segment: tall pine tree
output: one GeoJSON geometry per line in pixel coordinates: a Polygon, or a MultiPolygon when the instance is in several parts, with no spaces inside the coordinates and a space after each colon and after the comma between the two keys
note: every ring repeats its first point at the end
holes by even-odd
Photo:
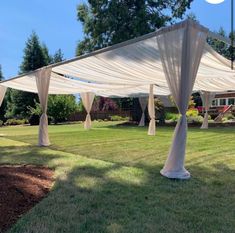
{"type": "MultiPolygon", "coordinates": [[[[5,99],[4,99],[0,107],[0,120],[4,121],[6,119],[4,117],[6,109],[6,103],[5,99]]],[[[2,71],[2,68],[0,64],[0,81],[3,81],[4,79],[2,71]]]]}
{"type": "MultiPolygon", "coordinates": [[[[47,47],[45,45],[41,45],[38,37],[36,33],[34,31],[29,38],[26,43],[26,46],[24,50],[23,62],[20,66],[20,74],[29,72],[42,67],[49,64],[51,60],[50,56],[49,56],[47,47]]],[[[26,92],[15,90],[11,90],[10,96],[8,100],[8,107],[6,116],[9,118],[28,118],[29,116],[29,107],[35,107],[35,101],[38,101],[38,97],[37,94],[26,92]]]]}
{"type": "Polygon", "coordinates": [[[54,63],[57,63],[63,61],[64,60],[62,51],[60,50],[62,49],[60,49],[56,51],[52,59],[53,64],[54,63]]]}
{"type": "Polygon", "coordinates": [[[0,64],[0,80],[1,82],[4,78],[2,72],[2,68],[0,64]]]}

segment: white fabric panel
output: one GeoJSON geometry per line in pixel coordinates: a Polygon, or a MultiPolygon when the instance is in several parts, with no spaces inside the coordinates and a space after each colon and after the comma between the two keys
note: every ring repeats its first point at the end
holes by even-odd
{"type": "Polygon", "coordinates": [[[140,97],[138,98],[142,112],[141,119],[138,126],[141,126],[139,127],[145,126],[145,110],[147,106],[148,101],[147,97],[140,97]]]}
{"type": "Polygon", "coordinates": [[[94,100],[95,94],[91,92],[85,92],[87,93],[82,93],[80,94],[82,101],[83,104],[86,110],[87,114],[84,124],[84,128],[86,129],[90,129],[91,127],[91,118],[90,113],[92,106],[94,100]]]}
{"type": "Polygon", "coordinates": [[[153,89],[154,85],[152,84],[150,85],[149,94],[148,107],[148,111],[150,118],[149,126],[148,131],[148,135],[153,136],[155,135],[156,128],[155,115],[155,107],[154,100],[153,89]]]}
{"type": "Polygon", "coordinates": [[[50,83],[51,69],[49,68],[44,68],[46,69],[42,69],[36,72],[35,76],[36,78],[36,83],[38,91],[38,95],[39,97],[40,103],[42,110],[42,114],[40,118],[39,131],[39,137],[38,142],[39,146],[49,146],[50,144],[48,133],[48,121],[47,112],[48,92],[50,83]]]}
{"type": "Polygon", "coordinates": [[[4,99],[7,88],[5,87],[0,85],[0,107],[1,107],[3,100],[4,99]]]}
{"type": "MultiPolygon", "coordinates": [[[[86,92],[92,92],[99,96],[110,97],[131,97],[148,96],[149,90],[148,85],[135,85],[117,84],[113,85],[105,84],[90,83],[61,76],[52,72],[51,75],[49,90],[49,94],[74,94],[86,92]]],[[[29,75],[17,78],[0,83],[3,86],[29,92],[37,93],[36,79],[35,75],[29,75]]],[[[161,87],[155,86],[156,92],[153,94],[158,93],[158,95],[169,95],[170,93],[168,87],[161,87]]]]}
{"type": "MultiPolygon", "coordinates": [[[[107,90],[101,91],[97,91],[96,94],[97,96],[112,97],[114,98],[119,97],[148,97],[149,95],[149,85],[142,85],[144,86],[123,87],[125,88],[107,90]]],[[[164,87],[154,86],[154,95],[162,96],[166,96],[170,95],[170,91],[169,91],[168,87],[164,87]]]]}
{"type": "Polygon", "coordinates": [[[207,92],[203,91],[200,93],[203,104],[203,106],[205,110],[203,122],[201,128],[202,129],[208,129],[208,112],[213,100],[215,96],[215,93],[207,92]]]}
{"type": "Polygon", "coordinates": [[[207,36],[207,30],[197,25],[191,21],[185,21],[185,26],[174,30],[168,31],[158,36],[157,39],[166,78],[174,100],[181,115],[179,120],[175,129],[173,140],[169,154],[163,169],[161,170],[161,174],[169,178],[173,178],[186,179],[190,177],[190,173],[184,168],[185,151],[187,132],[187,122],[186,113],[188,106],[188,102],[191,94],[203,51],[207,36]]]}
{"type": "Polygon", "coordinates": [[[131,44],[126,46],[89,57],[59,66],[60,67],[54,67],[53,71],[63,74],[81,78],[82,79],[94,82],[102,83],[117,84],[150,84],[154,83],[161,85],[166,86],[166,81],[164,75],[162,71],[162,66],[159,57],[159,52],[157,48],[156,39],[157,38],[153,37],[148,39],[131,44]],[[158,78],[158,82],[156,83],[156,75],[158,78]]]}

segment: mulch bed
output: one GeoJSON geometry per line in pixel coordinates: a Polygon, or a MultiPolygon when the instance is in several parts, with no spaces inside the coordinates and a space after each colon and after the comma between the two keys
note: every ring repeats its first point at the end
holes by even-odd
{"type": "Polygon", "coordinates": [[[52,185],[53,181],[53,176],[54,172],[50,168],[29,165],[19,166],[9,166],[5,165],[0,167],[0,232],[3,232],[10,228],[19,218],[47,195],[52,185]]]}

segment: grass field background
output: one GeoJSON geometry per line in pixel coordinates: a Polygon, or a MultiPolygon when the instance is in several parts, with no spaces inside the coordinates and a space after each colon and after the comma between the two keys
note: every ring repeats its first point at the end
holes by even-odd
{"type": "Polygon", "coordinates": [[[37,147],[37,139],[38,127],[0,127],[0,164],[32,164],[45,165],[55,169],[55,183],[49,195],[41,202],[19,220],[9,232],[38,232],[42,233],[49,232],[153,232],[198,232],[235,232],[235,127],[214,128],[207,130],[201,130],[197,128],[189,128],[187,145],[186,168],[191,172],[192,178],[187,181],[169,180],[163,177],[159,173],[167,156],[173,133],[173,127],[157,127],[156,136],[147,136],[147,128],[120,126],[113,122],[93,123],[93,129],[89,131],[84,130],[81,124],[50,126],[49,132],[52,145],[47,148],[37,147]]]}

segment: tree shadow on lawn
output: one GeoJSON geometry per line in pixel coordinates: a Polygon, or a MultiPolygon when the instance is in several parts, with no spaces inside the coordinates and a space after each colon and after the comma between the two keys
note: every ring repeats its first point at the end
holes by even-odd
{"type": "Polygon", "coordinates": [[[143,166],[142,168],[128,167],[100,161],[87,159],[88,160],[77,161],[77,165],[62,179],[58,179],[50,195],[25,216],[12,228],[10,232],[38,232],[42,233],[47,232],[126,232],[157,232],[178,233],[187,232],[204,233],[213,232],[234,232],[235,224],[234,218],[235,200],[235,171],[231,169],[224,164],[216,164],[209,169],[205,167],[194,166],[190,166],[189,170],[193,172],[195,177],[188,181],[169,180],[159,175],[160,166],[155,166],[155,173],[152,167],[143,166]]]}

